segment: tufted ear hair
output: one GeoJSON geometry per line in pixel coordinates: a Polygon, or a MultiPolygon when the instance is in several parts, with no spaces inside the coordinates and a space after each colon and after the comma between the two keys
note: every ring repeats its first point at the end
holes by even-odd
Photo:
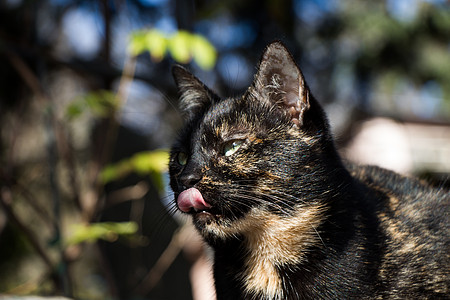
{"type": "Polygon", "coordinates": [[[208,108],[215,101],[219,99],[219,97],[207,87],[196,77],[183,67],[175,64],[172,68],[172,73],[179,91],[180,97],[180,109],[184,116],[188,119],[192,118],[195,114],[208,108]]]}
{"type": "Polygon", "coordinates": [[[276,41],[267,46],[262,57],[252,86],[251,91],[264,101],[268,101],[276,105],[290,115],[292,122],[299,127],[302,126],[304,114],[310,107],[310,92],[307,86],[302,73],[296,64],[292,56],[284,45],[280,42],[276,41]]]}

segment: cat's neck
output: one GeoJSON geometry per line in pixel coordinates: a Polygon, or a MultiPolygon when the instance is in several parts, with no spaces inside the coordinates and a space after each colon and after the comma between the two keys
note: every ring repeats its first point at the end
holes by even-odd
{"type": "Polygon", "coordinates": [[[306,258],[307,249],[322,242],[317,230],[323,218],[323,207],[319,205],[313,208],[304,209],[298,208],[292,216],[279,216],[256,209],[251,211],[248,216],[237,225],[242,228],[240,245],[241,251],[232,251],[241,258],[237,259],[230,256],[230,251],[222,247],[217,247],[216,265],[227,268],[237,263],[233,272],[234,279],[241,282],[241,288],[244,294],[251,295],[264,295],[271,299],[283,299],[285,290],[282,277],[279,272],[280,269],[290,265],[296,266],[302,263],[306,258]],[[226,261],[219,261],[224,258],[226,261]],[[218,263],[217,256],[220,257],[218,263]]]}
{"type": "MultiPolygon", "coordinates": [[[[228,280],[225,287],[235,286],[240,293],[232,296],[252,295],[254,299],[264,298],[271,299],[291,299],[287,296],[295,294],[299,291],[293,291],[285,284],[286,270],[316,269],[309,265],[315,260],[309,255],[314,252],[328,256],[329,244],[345,243],[346,236],[339,233],[333,238],[333,230],[327,227],[333,226],[333,216],[329,215],[335,213],[344,215],[350,225],[354,216],[350,211],[351,203],[347,196],[332,200],[325,205],[318,203],[325,203],[319,201],[314,205],[309,205],[303,209],[300,204],[289,217],[266,212],[258,209],[253,210],[235,225],[239,227],[240,234],[238,239],[215,247],[216,257],[216,274],[227,274],[228,280]],[[341,241],[334,241],[336,237],[341,241]]],[[[216,282],[218,290],[221,289],[220,282],[216,282]]],[[[346,227],[341,230],[346,231],[346,227]]]]}

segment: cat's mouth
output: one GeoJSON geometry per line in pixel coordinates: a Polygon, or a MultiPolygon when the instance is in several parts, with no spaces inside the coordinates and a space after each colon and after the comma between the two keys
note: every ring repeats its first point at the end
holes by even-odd
{"type": "Polygon", "coordinates": [[[194,218],[202,223],[210,223],[214,220],[220,216],[215,213],[211,205],[205,201],[201,193],[198,189],[194,188],[190,188],[180,193],[177,199],[177,204],[179,209],[184,212],[193,215],[194,218]]]}

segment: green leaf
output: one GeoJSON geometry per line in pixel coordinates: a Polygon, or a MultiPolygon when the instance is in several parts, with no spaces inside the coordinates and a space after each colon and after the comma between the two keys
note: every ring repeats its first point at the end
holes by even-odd
{"type": "Polygon", "coordinates": [[[156,172],[161,173],[167,170],[169,156],[167,151],[159,150],[153,151],[136,153],[130,160],[131,165],[134,171],[140,174],[147,174],[151,172],[156,172]]]}
{"type": "Polygon", "coordinates": [[[124,159],[116,163],[108,165],[100,172],[100,179],[104,184],[124,177],[132,172],[135,172],[141,175],[145,175],[156,176],[153,174],[160,174],[167,171],[169,156],[168,151],[164,150],[157,150],[153,151],[149,151],[136,153],[136,154],[129,158],[124,159]]]}
{"type": "Polygon", "coordinates": [[[146,48],[149,52],[153,60],[157,61],[161,61],[164,57],[167,49],[167,40],[161,32],[157,30],[150,30],[146,33],[145,42],[146,48]]]}
{"type": "Polygon", "coordinates": [[[191,59],[191,34],[186,31],[179,31],[173,35],[169,40],[169,50],[174,60],[180,63],[187,64],[191,59]]]}
{"type": "Polygon", "coordinates": [[[138,153],[131,158],[130,162],[134,171],[139,174],[143,175],[148,174],[152,179],[152,181],[160,192],[164,190],[164,183],[162,175],[163,172],[167,171],[169,158],[169,155],[167,151],[157,150],[159,151],[146,152],[138,153]]]}
{"type": "Polygon", "coordinates": [[[216,62],[217,57],[217,53],[215,49],[210,42],[203,37],[199,35],[194,35],[192,38],[192,51],[194,58],[194,60],[202,69],[209,70],[213,68],[216,62]]]}
{"type": "Polygon", "coordinates": [[[103,222],[99,223],[92,223],[88,225],[80,224],[74,225],[72,234],[67,240],[66,245],[74,245],[85,242],[94,242],[100,239],[106,241],[113,242],[117,240],[120,236],[131,236],[137,233],[138,225],[134,222],[103,222]]]}
{"type": "Polygon", "coordinates": [[[114,93],[110,91],[106,90],[100,90],[98,91],[90,92],[83,96],[76,99],[67,107],[66,112],[66,116],[69,120],[73,120],[77,118],[87,111],[91,112],[95,117],[104,117],[113,114],[117,110],[118,104],[118,100],[114,93]]]}
{"type": "Polygon", "coordinates": [[[103,117],[107,116],[111,114],[117,109],[118,105],[117,98],[113,92],[105,90],[101,90],[91,93],[87,94],[84,99],[87,105],[90,110],[94,115],[99,117],[103,117]]]}
{"type": "Polygon", "coordinates": [[[117,180],[124,177],[130,173],[132,172],[132,166],[129,161],[130,160],[126,159],[114,164],[110,164],[104,167],[100,173],[100,180],[105,184],[112,181],[117,180]]]}
{"type": "Polygon", "coordinates": [[[141,54],[144,52],[149,52],[153,60],[157,61],[161,61],[164,57],[166,53],[168,43],[167,39],[161,31],[154,29],[149,30],[142,30],[134,32],[130,36],[130,41],[128,50],[131,55],[136,56],[141,54]]]}
{"type": "Polygon", "coordinates": [[[147,51],[146,31],[142,30],[138,31],[136,31],[132,33],[131,32],[129,45],[128,47],[128,51],[131,55],[136,56],[143,53],[143,52],[147,51]]]}
{"type": "Polygon", "coordinates": [[[190,32],[182,30],[178,31],[171,36],[165,36],[161,31],[154,29],[142,30],[134,32],[130,35],[130,42],[128,50],[130,54],[135,56],[147,51],[151,55],[153,60],[157,61],[161,61],[168,51],[176,62],[184,64],[189,63],[192,59],[203,69],[208,70],[214,67],[217,57],[217,53],[215,48],[207,39],[200,35],[190,33],[190,32]]]}
{"type": "Polygon", "coordinates": [[[83,102],[79,101],[75,101],[70,104],[69,105],[66,110],[66,115],[69,120],[73,120],[81,116],[85,109],[85,106],[83,102]]]}

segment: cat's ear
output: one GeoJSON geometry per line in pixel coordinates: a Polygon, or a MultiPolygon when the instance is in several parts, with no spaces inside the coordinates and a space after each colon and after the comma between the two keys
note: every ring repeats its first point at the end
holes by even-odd
{"type": "Polygon", "coordinates": [[[292,56],[283,44],[277,41],[270,44],[266,48],[259,65],[258,70],[253,83],[252,89],[261,97],[276,105],[287,112],[291,117],[293,122],[300,127],[303,123],[304,114],[310,107],[309,97],[310,93],[303,76],[300,70],[297,66],[292,56]]]}
{"type": "Polygon", "coordinates": [[[196,77],[187,70],[179,65],[172,66],[172,73],[179,91],[180,95],[180,109],[184,116],[188,119],[194,115],[198,112],[201,111],[210,106],[213,101],[219,97],[210,90],[196,77]]]}

